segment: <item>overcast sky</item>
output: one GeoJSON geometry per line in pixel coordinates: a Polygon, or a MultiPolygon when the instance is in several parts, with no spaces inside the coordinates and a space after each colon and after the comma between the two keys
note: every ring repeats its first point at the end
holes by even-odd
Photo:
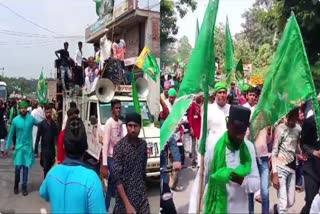
{"type": "MultiPolygon", "coordinates": [[[[217,24],[220,22],[225,24],[227,14],[229,20],[230,30],[232,35],[242,31],[241,24],[245,21],[240,17],[244,12],[252,6],[255,0],[220,0],[218,13],[217,18],[217,24]]],[[[199,27],[201,26],[202,20],[209,0],[198,0],[197,10],[193,12],[195,13],[190,12],[182,19],[178,20],[179,31],[177,37],[180,38],[185,35],[188,37],[190,45],[194,46],[195,35],[196,29],[196,17],[199,21],[199,27]]]]}
{"type": "MultiPolygon", "coordinates": [[[[4,67],[4,75],[11,77],[39,78],[42,66],[44,69],[46,77],[50,77],[51,72],[55,72],[54,61],[56,58],[54,51],[62,48],[65,41],[69,42],[69,53],[73,59],[79,39],[85,44],[85,28],[94,23],[97,19],[95,11],[95,3],[91,0],[0,0],[0,65],[0,69],[4,67]],[[1,5],[3,4],[25,18],[53,32],[49,32],[34,25],[16,15],[8,9],[1,5]],[[61,35],[66,36],[83,36],[83,38],[69,39],[53,39],[52,36],[56,36],[54,33],[61,35]],[[47,35],[48,37],[40,39],[38,35],[47,35]],[[8,32],[12,34],[13,30],[18,36],[13,35],[8,35],[8,32]]],[[[91,44],[85,45],[83,50],[84,56],[93,55],[93,48],[91,44]]],[[[0,76],[3,72],[0,70],[0,76]]]]}
{"type": "MultiPolygon", "coordinates": [[[[95,11],[95,3],[91,0],[0,0],[0,69],[4,66],[4,75],[12,77],[39,78],[41,67],[44,67],[45,77],[49,77],[55,72],[54,63],[55,58],[54,51],[63,48],[63,42],[68,41],[70,54],[73,58],[79,39],[56,39],[50,38],[57,34],[67,36],[83,36],[82,40],[84,43],[85,28],[89,25],[93,24],[97,19],[95,11]],[[5,5],[23,17],[55,33],[52,33],[47,31],[30,23],[2,6],[1,3],[5,5]],[[39,35],[47,35],[49,38],[39,38],[39,35]],[[13,33],[18,35],[7,35],[13,33]]],[[[225,22],[225,18],[228,13],[231,32],[233,35],[242,30],[240,25],[243,21],[241,14],[253,4],[254,0],[220,0],[217,22],[225,22]]],[[[178,39],[184,35],[188,36],[191,45],[194,46],[195,29],[196,17],[198,17],[200,25],[208,2],[208,0],[198,0],[198,5],[197,10],[193,13],[189,12],[184,18],[178,21],[179,28],[178,39]]],[[[84,56],[86,57],[93,54],[93,49],[91,44],[89,45],[84,45],[84,56]]],[[[1,76],[3,71],[0,71],[1,76]]]]}

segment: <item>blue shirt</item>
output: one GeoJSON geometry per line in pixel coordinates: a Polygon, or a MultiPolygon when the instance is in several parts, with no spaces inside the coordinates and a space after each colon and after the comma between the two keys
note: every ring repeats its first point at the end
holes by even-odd
{"type": "Polygon", "coordinates": [[[51,204],[51,213],[102,213],[106,213],[105,203],[101,181],[96,173],[92,170],[85,167],[80,164],[68,165],[62,164],[53,167],[47,175],[40,188],[39,195],[51,204]]]}

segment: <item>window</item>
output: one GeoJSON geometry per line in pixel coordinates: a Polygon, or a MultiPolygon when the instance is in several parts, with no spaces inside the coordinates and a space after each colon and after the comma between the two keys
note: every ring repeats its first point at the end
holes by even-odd
{"type": "Polygon", "coordinates": [[[89,119],[88,117],[89,121],[91,117],[94,116],[97,118],[98,118],[97,107],[97,103],[95,102],[90,102],[90,108],[89,111],[90,109],[89,115],[89,119]]]}
{"type": "MultiPolygon", "coordinates": [[[[106,120],[112,116],[111,104],[110,103],[104,104],[106,103],[100,103],[100,117],[101,115],[100,122],[101,124],[105,124],[106,120]]],[[[135,112],[134,107],[133,101],[122,101],[121,104],[121,112],[120,119],[123,120],[125,119],[126,114],[130,113],[135,112]]],[[[140,101],[140,106],[142,118],[144,122],[152,122],[152,117],[146,102],[144,101],[140,101]]]]}

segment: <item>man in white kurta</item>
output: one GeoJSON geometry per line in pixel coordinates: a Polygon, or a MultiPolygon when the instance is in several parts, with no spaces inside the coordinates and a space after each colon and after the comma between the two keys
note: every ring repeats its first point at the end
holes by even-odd
{"type": "Polygon", "coordinates": [[[219,140],[214,145],[213,159],[210,168],[214,171],[210,171],[210,175],[208,185],[204,194],[205,200],[205,211],[215,213],[221,212],[226,213],[248,213],[248,193],[258,191],[260,184],[260,179],[256,162],[254,145],[250,141],[244,140],[245,133],[248,126],[251,113],[249,109],[239,106],[233,106],[230,108],[227,126],[227,130],[219,140]],[[222,193],[222,188],[226,187],[226,192],[225,199],[222,193]],[[225,159],[225,164],[223,164],[223,159],[225,159]],[[220,154],[225,155],[223,158],[220,154]],[[224,169],[224,173],[220,171],[224,169]],[[242,157],[240,154],[242,151],[242,157]],[[226,203],[223,203],[224,199],[226,203]]]}
{"type": "MultiPolygon", "coordinates": [[[[32,110],[31,114],[39,123],[45,119],[45,114],[43,108],[46,103],[44,102],[46,101],[40,101],[38,107],[32,110]]],[[[36,138],[38,127],[34,126],[33,127],[33,131],[32,136],[33,134],[33,139],[34,153],[37,158],[39,157],[39,153],[38,150],[39,144],[35,144],[36,138]]]]}
{"type": "MultiPolygon", "coordinates": [[[[229,114],[230,105],[227,102],[227,85],[221,82],[217,82],[214,89],[216,96],[214,104],[208,104],[208,131],[207,133],[208,135],[206,143],[206,151],[204,159],[204,184],[207,184],[208,180],[209,172],[209,168],[211,164],[213,156],[213,149],[216,142],[224,133],[227,129],[226,124],[226,118],[229,114]]],[[[199,170],[194,181],[190,199],[189,204],[189,213],[196,213],[197,207],[197,197],[199,189],[199,170]]]]}

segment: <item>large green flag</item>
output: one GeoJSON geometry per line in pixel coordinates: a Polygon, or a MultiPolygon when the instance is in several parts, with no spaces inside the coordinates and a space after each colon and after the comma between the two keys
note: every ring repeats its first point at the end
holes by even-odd
{"type": "Polygon", "coordinates": [[[226,75],[226,79],[228,86],[230,85],[232,76],[232,72],[234,71],[235,62],[234,61],[234,49],[233,45],[232,38],[229,27],[228,17],[227,16],[226,23],[226,32],[225,37],[226,35],[225,53],[225,63],[226,75]]]}
{"type": "Polygon", "coordinates": [[[131,79],[132,88],[132,92],[134,107],[136,113],[141,114],[140,105],[138,95],[136,82],[133,70],[131,73],[132,81],[131,79]]]}
{"type": "Polygon", "coordinates": [[[155,56],[151,53],[149,48],[145,47],[144,48],[137,59],[136,66],[139,68],[143,71],[155,82],[157,82],[157,78],[160,73],[160,69],[156,60],[155,56]]]}
{"type": "Polygon", "coordinates": [[[251,135],[251,140],[254,141],[258,135],[259,131],[268,126],[271,126],[283,117],[295,107],[309,99],[312,99],[315,109],[318,133],[319,137],[319,126],[320,122],[319,107],[316,96],[316,92],[309,64],[300,30],[294,14],[292,14],[288,21],[281,41],[279,44],[270,68],[265,80],[261,96],[252,117],[250,129],[251,135]]]}
{"type": "Polygon", "coordinates": [[[160,143],[160,148],[163,149],[163,147],[172,135],[180,121],[193,100],[194,97],[204,91],[208,84],[213,87],[214,81],[215,62],[214,61],[214,35],[213,35],[216,19],[218,8],[219,0],[215,0],[215,2],[209,0],[209,2],[206,10],[197,41],[195,48],[192,51],[191,57],[188,65],[186,73],[181,84],[179,92],[178,97],[168,117],[163,124],[161,128],[160,135],[161,136],[160,143]]]}
{"type": "Polygon", "coordinates": [[[242,89],[244,85],[244,77],[243,64],[242,59],[240,59],[236,67],[236,71],[235,76],[237,81],[237,85],[240,90],[242,90],[242,89]]]}
{"type": "Polygon", "coordinates": [[[41,102],[45,102],[47,101],[47,97],[48,89],[46,81],[43,76],[43,69],[42,69],[39,80],[38,81],[37,89],[37,93],[36,93],[39,104],[41,102]]]}

